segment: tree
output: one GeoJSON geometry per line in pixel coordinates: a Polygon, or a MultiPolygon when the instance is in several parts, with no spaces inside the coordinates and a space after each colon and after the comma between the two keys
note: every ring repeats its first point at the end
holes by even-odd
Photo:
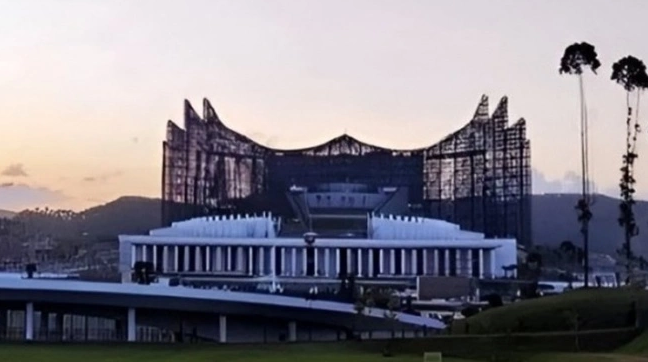
{"type": "Polygon", "coordinates": [[[611,79],[621,85],[626,92],[626,146],[622,161],[620,187],[621,197],[619,223],[624,229],[624,243],[621,250],[625,254],[626,264],[626,271],[629,279],[633,268],[632,263],[634,257],[632,252],[631,241],[639,232],[634,213],[634,201],[635,188],[634,165],[638,155],[636,149],[637,136],[640,131],[639,114],[641,92],[648,87],[648,77],[645,64],[640,60],[632,56],[627,56],[613,64],[611,79]],[[634,91],[636,95],[636,108],[631,107],[631,96],[634,91]]]}
{"type": "MultiPolygon", "coordinates": [[[[374,308],[375,304],[372,289],[366,288],[360,295],[355,302],[353,307],[355,312],[356,312],[356,316],[355,320],[361,321],[361,317],[366,313],[364,312],[368,310],[370,311],[373,306],[374,308]]],[[[357,332],[356,329],[357,325],[354,320],[353,328],[353,332],[357,332]]]]}
{"type": "Polygon", "coordinates": [[[575,262],[577,257],[577,248],[570,240],[566,240],[560,243],[559,250],[561,254],[561,258],[563,258],[565,262],[563,266],[565,267],[567,276],[567,281],[569,284],[569,289],[573,289],[573,273],[572,266],[575,262]]]}
{"type": "Polygon", "coordinates": [[[395,337],[395,332],[396,324],[398,320],[398,316],[397,311],[400,306],[400,300],[398,296],[392,294],[387,305],[387,309],[384,316],[390,321],[391,329],[391,337],[384,350],[383,351],[383,356],[388,357],[393,356],[393,351],[392,349],[395,337]]]}
{"type": "Polygon", "coordinates": [[[588,287],[589,273],[589,225],[592,215],[590,207],[592,203],[589,175],[588,142],[588,119],[586,102],[583,83],[583,74],[584,68],[588,68],[595,74],[601,64],[597,57],[597,53],[594,46],[585,42],[571,44],[566,48],[560,62],[559,74],[574,74],[578,76],[579,85],[580,105],[581,167],[582,189],[582,194],[575,207],[578,214],[577,219],[581,226],[581,232],[583,236],[583,244],[585,252],[585,263],[584,267],[585,283],[585,287],[588,287]]]}

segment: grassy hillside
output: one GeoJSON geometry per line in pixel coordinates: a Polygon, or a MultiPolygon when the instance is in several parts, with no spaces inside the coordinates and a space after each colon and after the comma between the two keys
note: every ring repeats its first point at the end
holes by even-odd
{"type": "Polygon", "coordinates": [[[512,332],[517,333],[566,331],[573,330],[574,326],[572,318],[574,311],[578,317],[580,330],[594,329],[621,328],[634,325],[635,319],[632,310],[634,301],[637,301],[639,310],[645,312],[648,308],[648,292],[629,288],[604,288],[601,289],[576,290],[559,295],[527,300],[489,310],[457,323],[453,326],[453,330],[460,333],[467,332],[471,334],[498,333],[512,332]]]}

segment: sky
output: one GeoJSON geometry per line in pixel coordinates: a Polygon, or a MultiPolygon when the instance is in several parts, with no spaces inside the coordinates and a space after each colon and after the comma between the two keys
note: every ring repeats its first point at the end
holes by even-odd
{"type": "MultiPolygon", "coordinates": [[[[160,197],[162,144],[167,119],[181,123],[183,100],[188,98],[200,113],[202,97],[209,98],[222,120],[229,126],[268,146],[288,148],[311,145],[346,132],[366,142],[390,147],[411,148],[430,145],[469,121],[482,94],[490,95],[491,112],[501,96],[508,96],[510,121],[525,117],[531,142],[535,193],[577,191],[579,175],[579,111],[577,78],[558,74],[558,64],[566,45],[583,40],[596,46],[602,65],[597,75],[586,75],[585,82],[590,119],[590,167],[597,191],[616,196],[624,137],[625,92],[610,80],[611,63],[628,54],[648,61],[647,1],[551,0],[447,0],[174,0],[46,0],[0,0],[0,209],[19,210],[29,207],[84,209],[126,195],[160,197]]],[[[639,196],[648,199],[648,166],[642,161],[648,134],[640,137],[637,175],[639,196]]]]}

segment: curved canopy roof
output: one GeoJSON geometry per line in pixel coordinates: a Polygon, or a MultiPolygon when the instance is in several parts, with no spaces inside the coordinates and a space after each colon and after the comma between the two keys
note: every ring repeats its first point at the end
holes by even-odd
{"type": "Polygon", "coordinates": [[[203,114],[202,119],[193,108],[189,101],[185,99],[184,119],[185,129],[183,130],[169,120],[167,142],[171,138],[179,139],[178,132],[188,132],[192,129],[198,129],[205,143],[215,142],[228,140],[246,144],[259,153],[270,153],[286,155],[295,154],[319,156],[352,155],[362,155],[370,153],[379,153],[404,156],[421,155],[424,151],[432,149],[444,141],[464,133],[474,133],[471,126],[475,124],[481,124],[496,117],[502,117],[507,119],[507,97],[502,97],[491,118],[488,113],[488,97],[483,95],[472,119],[462,128],[438,142],[427,147],[408,149],[397,149],[382,147],[362,141],[348,134],[343,134],[323,143],[308,147],[292,149],[282,149],[265,146],[230,128],[222,122],[208,99],[203,99],[203,114]]]}

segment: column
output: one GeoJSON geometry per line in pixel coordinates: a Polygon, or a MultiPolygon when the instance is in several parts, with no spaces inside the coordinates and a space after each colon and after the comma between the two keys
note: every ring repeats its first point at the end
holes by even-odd
{"type": "Polygon", "coordinates": [[[424,275],[428,275],[428,252],[427,248],[422,250],[423,256],[422,255],[423,261],[423,269],[421,274],[424,275]]]}
{"type": "Polygon", "coordinates": [[[478,252],[478,258],[479,272],[478,277],[481,279],[485,278],[484,277],[484,250],[480,248],[478,252]]]}
{"type": "Polygon", "coordinates": [[[137,248],[135,244],[131,244],[131,267],[134,267],[134,265],[137,260],[137,248]]]}
{"type": "Polygon", "coordinates": [[[385,249],[381,248],[379,250],[379,274],[381,275],[385,273],[384,268],[384,250],[385,249]]]}
{"type": "Polygon", "coordinates": [[[296,254],[297,249],[293,247],[291,253],[291,268],[290,275],[292,276],[296,276],[297,258],[297,252],[296,254]]]}
{"type": "Polygon", "coordinates": [[[374,258],[374,249],[368,249],[368,276],[370,277],[374,277],[374,262],[373,264],[374,258]]]}
{"type": "Polygon", "coordinates": [[[276,269],[276,246],[272,246],[270,251],[271,255],[270,260],[270,270],[272,276],[276,275],[278,271],[276,269]]]}
{"type": "Polygon", "coordinates": [[[157,245],[154,244],[152,247],[153,249],[152,264],[153,262],[153,270],[156,271],[158,266],[157,263],[157,245]]]}
{"type": "Polygon", "coordinates": [[[325,277],[329,277],[331,275],[329,274],[330,268],[330,250],[329,248],[325,248],[324,251],[324,273],[325,277]]]}
{"type": "Polygon", "coordinates": [[[359,249],[361,248],[357,249],[357,274],[359,277],[362,276],[363,272],[363,266],[362,253],[363,249],[359,249]]]}
{"type": "Polygon", "coordinates": [[[300,248],[302,255],[302,270],[301,274],[305,276],[307,271],[307,248],[305,247],[301,247],[303,248],[300,248]]]}
{"type": "Polygon", "coordinates": [[[184,257],[184,262],[183,271],[189,271],[190,263],[190,248],[189,246],[185,246],[184,257]]]}
{"type": "Polygon", "coordinates": [[[226,343],[227,341],[227,319],[225,315],[220,315],[219,318],[219,342],[222,343],[226,343]]]}
{"type": "Polygon", "coordinates": [[[258,261],[259,268],[259,275],[262,276],[266,275],[265,270],[265,248],[263,247],[259,247],[258,252],[259,258],[258,256],[259,262],[258,261]]]}
{"type": "Polygon", "coordinates": [[[396,262],[395,253],[395,249],[390,249],[390,273],[392,276],[395,275],[395,268],[396,262]]]}
{"type": "Polygon", "coordinates": [[[211,246],[207,245],[205,248],[205,271],[210,272],[212,271],[212,267],[211,258],[212,260],[211,246]]]}
{"type": "Polygon", "coordinates": [[[31,302],[26,303],[25,316],[25,340],[30,341],[34,340],[34,304],[31,302]]]}
{"type": "Polygon", "coordinates": [[[239,246],[236,253],[237,255],[235,269],[237,271],[243,272],[245,269],[244,255],[244,251],[243,247],[239,246]]]}
{"type": "Polygon", "coordinates": [[[164,245],[162,251],[162,259],[163,257],[162,264],[162,272],[164,273],[168,273],[169,271],[168,260],[169,256],[169,252],[168,248],[170,248],[166,245],[164,245]]]}
{"type": "Polygon", "coordinates": [[[232,269],[232,247],[230,246],[228,246],[226,250],[226,265],[227,271],[231,271],[232,269]]]}
{"type": "Polygon", "coordinates": [[[147,245],[141,245],[142,253],[142,261],[145,262],[147,261],[147,245]]]}
{"type": "Polygon", "coordinates": [[[449,249],[446,248],[444,251],[445,273],[444,275],[446,276],[450,276],[450,256],[449,249]]]}
{"type": "Polygon", "coordinates": [[[135,308],[130,308],[128,309],[127,318],[127,341],[130,342],[135,342],[136,340],[136,312],[135,308]]]}
{"type": "Polygon", "coordinates": [[[407,255],[406,249],[401,249],[401,256],[400,260],[401,264],[401,275],[405,275],[407,274],[406,265],[406,253],[407,255]]]}
{"type": "Polygon", "coordinates": [[[462,272],[462,268],[461,253],[462,249],[456,249],[455,251],[456,263],[456,267],[455,265],[456,270],[456,274],[457,276],[461,276],[463,274],[462,272]]]}
{"type": "Polygon", "coordinates": [[[296,342],[297,340],[297,329],[296,322],[294,321],[290,321],[288,327],[289,331],[288,335],[289,339],[288,337],[289,342],[296,342]]]}
{"type": "Polygon", "coordinates": [[[175,245],[177,246],[174,246],[174,272],[179,272],[179,246],[175,245]]]}
{"type": "Polygon", "coordinates": [[[466,257],[467,271],[468,277],[472,277],[473,273],[473,250],[471,249],[467,249],[466,252],[466,257]]]}
{"type": "Polygon", "coordinates": [[[286,256],[286,248],[284,247],[280,247],[281,253],[281,261],[280,270],[278,271],[279,275],[287,275],[286,270],[287,263],[286,256]]]}
{"type": "Polygon", "coordinates": [[[216,254],[215,267],[216,271],[221,272],[223,271],[223,261],[222,248],[221,246],[217,246],[216,249],[216,254]]]}
{"type": "Polygon", "coordinates": [[[248,270],[247,274],[250,275],[254,275],[254,268],[253,247],[251,246],[247,248],[248,256],[248,270]]]}
{"type": "Polygon", "coordinates": [[[341,260],[340,255],[340,249],[338,248],[335,249],[336,253],[336,260],[335,277],[337,277],[340,273],[341,270],[340,267],[341,260]]]}
{"type": "Polygon", "coordinates": [[[319,269],[319,263],[318,259],[319,255],[319,251],[318,253],[319,248],[314,247],[313,249],[314,261],[314,274],[317,278],[319,275],[320,277],[318,267],[319,269]]]}
{"type": "Polygon", "coordinates": [[[347,274],[349,274],[349,275],[354,272],[353,263],[353,249],[349,248],[347,248],[347,257],[346,261],[347,267],[347,274]]]}
{"type": "Polygon", "coordinates": [[[413,249],[411,254],[412,260],[411,264],[410,262],[411,267],[411,271],[412,275],[418,275],[418,270],[417,249],[413,249]]]}
{"type": "Polygon", "coordinates": [[[202,255],[201,248],[199,245],[195,245],[197,246],[194,246],[195,253],[194,254],[194,261],[195,271],[197,272],[201,272],[203,271],[202,260],[202,255]]]}
{"type": "Polygon", "coordinates": [[[433,253],[434,261],[434,267],[432,275],[438,276],[442,274],[441,273],[439,262],[439,251],[438,249],[434,249],[433,253]]]}

